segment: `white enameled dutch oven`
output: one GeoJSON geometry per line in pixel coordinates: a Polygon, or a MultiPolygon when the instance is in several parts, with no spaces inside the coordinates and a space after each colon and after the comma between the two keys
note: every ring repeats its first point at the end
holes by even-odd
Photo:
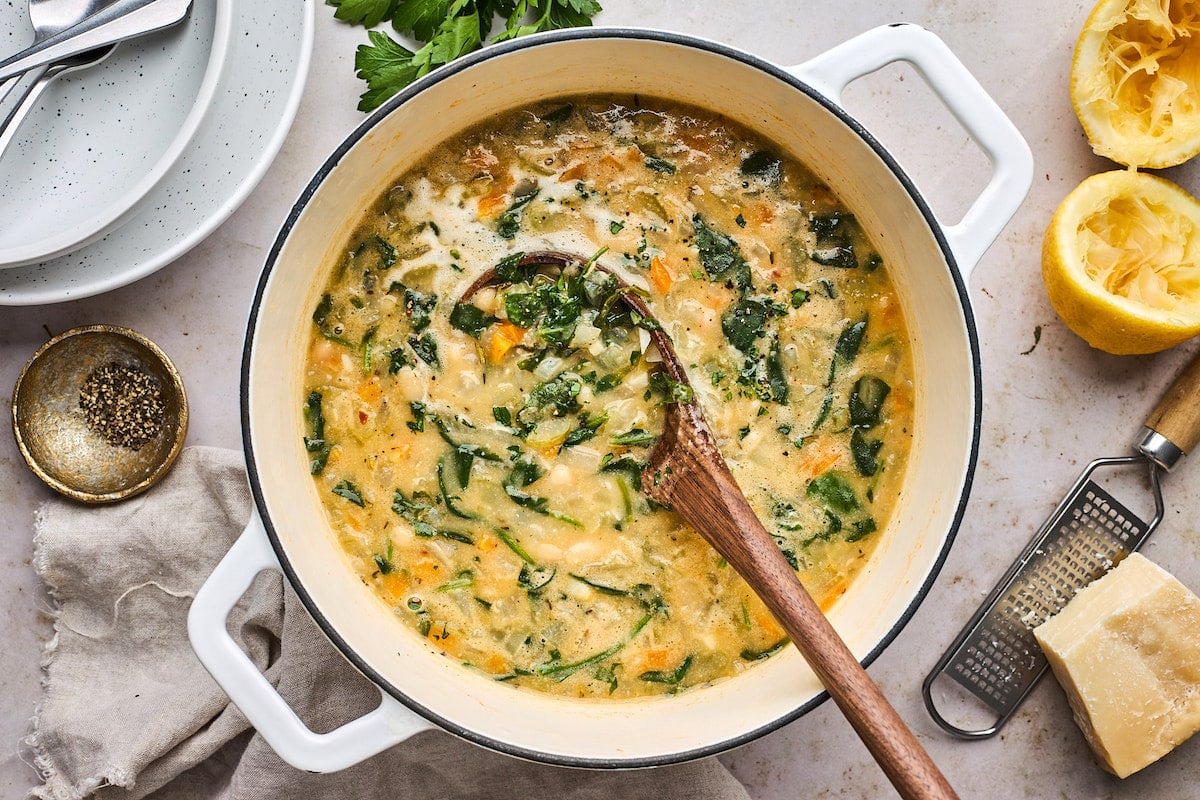
{"type": "Polygon", "coordinates": [[[293,208],[267,259],[250,318],[243,366],[242,411],[247,467],[258,514],[196,597],[188,625],[199,659],[282,758],[307,771],[333,771],[353,764],[434,725],[496,751],[549,763],[586,767],[634,767],[664,764],[717,753],[755,738],[805,713],[824,699],[822,687],[797,651],[790,649],[733,679],[676,696],[624,701],[562,699],[519,689],[466,670],[407,630],[349,568],[326,522],[302,442],[303,365],[313,309],[333,258],[361,210],[436,143],[509,108],[558,96],[596,91],[664,97],[712,109],[772,139],[817,173],[855,213],[888,265],[910,325],[916,371],[916,436],[899,505],[865,571],[829,612],[830,620],[863,663],[873,660],[913,614],[943,562],[966,501],[978,445],[981,396],[978,347],[964,280],[1023,199],[1032,181],[1032,157],[1021,135],[939,38],[916,26],[898,25],[874,29],[798,67],[780,68],[734,48],[671,33],[626,29],[585,29],[551,33],[491,47],[444,68],[406,89],[355,131],[326,162],[293,208]],[[227,635],[225,617],[255,576],[262,570],[282,570],[321,629],[349,661],[380,688],[382,701],[375,711],[329,734],[310,732],[227,635]],[[838,103],[846,84],[895,61],[911,62],[992,161],[991,180],[959,224],[941,225],[892,157],[838,103]]]}

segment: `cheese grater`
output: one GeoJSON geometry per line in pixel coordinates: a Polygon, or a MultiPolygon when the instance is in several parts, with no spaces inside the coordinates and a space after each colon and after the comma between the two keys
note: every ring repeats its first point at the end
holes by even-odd
{"type": "Polygon", "coordinates": [[[1164,507],[1159,478],[1200,440],[1200,357],[1189,365],[1163,397],[1147,421],[1133,455],[1096,459],[1090,463],[925,679],[922,690],[928,713],[943,729],[961,738],[978,739],[992,736],[1001,729],[1049,665],[1031,630],[1061,610],[1081,588],[1096,580],[1144,543],[1163,517],[1164,507]],[[933,695],[934,682],[946,677],[997,716],[993,725],[973,730],[951,723],[936,706],[933,695]],[[1145,469],[1156,513],[1148,522],[1138,517],[1095,479],[1103,472],[1145,469]]]}

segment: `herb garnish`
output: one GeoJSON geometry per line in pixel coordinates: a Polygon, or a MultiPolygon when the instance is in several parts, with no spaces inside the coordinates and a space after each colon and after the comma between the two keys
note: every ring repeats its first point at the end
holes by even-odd
{"type": "Polygon", "coordinates": [[[389,20],[397,32],[410,33],[424,45],[415,51],[409,50],[381,31],[369,31],[370,44],[358,47],[355,62],[357,74],[369,86],[357,105],[360,111],[371,111],[401,89],[433,69],[481,47],[491,34],[494,17],[505,17],[504,28],[490,41],[501,41],[541,31],[590,25],[590,18],[602,9],[595,0],[403,0],[326,0],[338,9],[334,14],[338,19],[370,28],[389,20]]]}

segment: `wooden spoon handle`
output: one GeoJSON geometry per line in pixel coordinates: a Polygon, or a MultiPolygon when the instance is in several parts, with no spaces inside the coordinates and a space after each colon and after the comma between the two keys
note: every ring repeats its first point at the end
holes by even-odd
{"type": "Polygon", "coordinates": [[[1200,440],[1200,357],[1196,357],[1177,378],[1156,406],[1144,425],[1167,439],[1184,453],[1189,453],[1200,440]]]}
{"type": "Polygon", "coordinates": [[[723,461],[714,464],[686,445],[673,450],[668,490],[675,511],[704,536],[747,581],[774,614],[902,797],[949,800],[958,797],[916,738],[819,609],[745,499],[723,461]]]}

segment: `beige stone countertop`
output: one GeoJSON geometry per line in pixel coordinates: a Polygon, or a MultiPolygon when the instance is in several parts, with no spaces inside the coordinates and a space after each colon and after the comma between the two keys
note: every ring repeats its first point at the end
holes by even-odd
{"type": "MultiPolygon", "coordinates": [[[[1116,166],[1093,155],[1069,106],[1067,82],[1073,44],[1092,3],[1021,0],[988,4],[943,0],[878,0],[719,2],[607,0],[597,23],[670,29],[714,39],[783,65],[797,64],[871,27],[899,21],[920,24],[942,37],[1021,130],[1034,153],[1035,179],[1027,200],[970,277],[969,292],[981,343],[984,404],[978,466],[963,523],[938,580],[904,630],[869,669],[963,798],[1200,798],[1200,736],[1139,774],[1121,782],[1096,767],[1055,681],[1043,680],[1001,735],[982,742],[963,742],[941,732],[923,709],[919,687],[928,669],[1091,458],[1126,454],[1157,398],[1197,349],[1192,343],[1149,357],[1115,357],[1093,350],[1063,326],[1047,302],[1040,275],[1041,234],[1055,206],[1084,176],[1116,166]]],[[[132,327],[155,341],[172,357],[186,380],[193,411],[188,444],[240,448],[238,374],[247,312],[268,248],[294,199],[331,150],[364,117],[354,109],[361,86],[353,74],[353,52],[365,34],[334,21],[331,8],[318,4],[314,59],[300,112],[278,158],[254,193],[228,221],[196,248],[149,278],[98,297],[39,307],[0,307],[0,410],[8,420],[10,393],[24,360],[51,334],[82,324],[107,323],[132,327]]],[[[31,567],[33,510],[51,494],[25,467],[6,424],[0,435],[0,778],[0,800],[17,800],[36,778],[19,757],[19,744],[39,695],[40,653],[50,634],[49,604],[31,567]]],[[[942,219],[956,220],[986,182],[987,160],[908,66],[892,66],[851,86],[844,103],[895,154],[942,219]]],[[[889,797],[892,789],[831,702],[723,758],[757,800],[889,797]]],[[[1186,461],[1163,481],[1167,516],[1143,552],[1200,591],[1200,467],[1186,461]]],[[[1196,164],[1164,172],[1193,192],[1200,191],[1196,164]]]]}

